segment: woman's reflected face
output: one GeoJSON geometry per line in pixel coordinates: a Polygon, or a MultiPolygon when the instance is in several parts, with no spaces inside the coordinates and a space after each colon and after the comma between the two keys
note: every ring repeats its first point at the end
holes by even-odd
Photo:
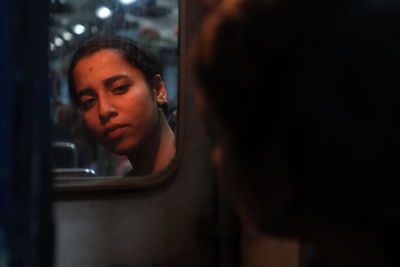
{"type": "Polygon", "coordinates": [[[125,155],[134,151],[138,148],[151,136],[158,124],[159,116],[158,104],[157,101],[163,99],[163,90],[156,90],[151,88],[140,70],[134,67],[125,60],[120,52],[116,49],[103,49],[81,59],[76,65],[73,72],[73,77],[79,102],[82,112],[84,121],[88,128],[95,138],[107,148],[118,154],[125,155]]]}

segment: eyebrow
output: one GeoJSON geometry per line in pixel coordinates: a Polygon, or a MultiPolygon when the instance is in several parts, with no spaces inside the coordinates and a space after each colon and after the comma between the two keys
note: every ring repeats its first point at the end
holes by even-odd
{"type": "Polygon", "coordinates": [[[77,97],[78,95],[78,98],[82,96],[86,96],[87,95],[91,96],[95,96],[95,92],[90,88],[86,88],[78,92],[77,97]]]}
{"type": "Polygon", "coordinates": [[[111,86],[114,82],[120,79],[126,78],[130,78],[126,75],[122,75],[122,74],[120,75],[116,75],[106,79],[103,82],[103,84],[107,87],[111,86]]]}
{"type": "MultiPolygon", "coordinates": [[[[110,87],[114,82],[120,79],[127,78],[129,78],[129,76],[120,74],[122,75],[116,75],[111,77],[104,80],[103,83],[106,87],[110,87]]],[[[96,95],[93,89],[91,88],[86,88],[84,89],[79,91],[77,95],[78,95],[78,97],[89,95],[90,96],[94,96],[96,95]]]]}

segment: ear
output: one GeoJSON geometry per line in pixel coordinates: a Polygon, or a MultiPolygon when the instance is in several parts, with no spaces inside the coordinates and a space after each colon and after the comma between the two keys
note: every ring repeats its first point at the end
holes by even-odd
{"type": "Polygon", "coordinates": [[[167,103],[167,92],[164,81],[163,80],[161,76],[161,75],[158,74],[154,76],[154,88],[155,98],[158,104],[161,105],[167,103]]]}

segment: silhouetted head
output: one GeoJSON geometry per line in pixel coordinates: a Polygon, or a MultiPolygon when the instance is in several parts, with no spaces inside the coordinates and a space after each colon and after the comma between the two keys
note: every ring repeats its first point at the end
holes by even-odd
{"type": "Polygon", "coordinates": [[[194,61],[199,82],[199,107],[215,140],[213,158],[225,189],[244,218],[253,222],[263,231],[274,234],[298,236],[300,231],[323,226],[349,232],[354,231],[391,232],[400,221],[398,187],[395,183],[399,176],[400,148],[400,120],[397,93],[400,83],[398,78],[400,58],[400,36],[398,32],[400,25],[400,5],[393,1],[264,1],[260,0],[238,1],[224,1],[206,18],[194,48],[194,61]]]}

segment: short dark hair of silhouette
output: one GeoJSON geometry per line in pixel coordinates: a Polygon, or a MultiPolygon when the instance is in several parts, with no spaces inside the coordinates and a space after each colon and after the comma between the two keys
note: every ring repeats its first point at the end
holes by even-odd
{"type": "Polygon", "coordinates": [[[399,211],[400,195],[397,181],[400,176],[400,110],[398,102],[400,53],[400,8],[395,1],[331,1],[280,1],[252,0],[248,1],[225,1],[206,18],[194,50],[196,72],[202,92],[222,123],[232,134],[235,144],[234,151],[242,164],[243,173],[248,175],[241,181],[254,189],[254,194],[279,194],[280,189],[268,180],[271,176],[252,175],[258,170],[265,170],[265,161],[270,160],[288,180],[293,191],[276,221],[272,222],[265,218],[265,225],[258,225],[267,233],[282,234],[282,226],[296,223],[288,218],[299,216],[313,216],[319,223],[332,226],[346,232],[370,232],[389,242],[399,237],[400,215],[399,211]]]}

